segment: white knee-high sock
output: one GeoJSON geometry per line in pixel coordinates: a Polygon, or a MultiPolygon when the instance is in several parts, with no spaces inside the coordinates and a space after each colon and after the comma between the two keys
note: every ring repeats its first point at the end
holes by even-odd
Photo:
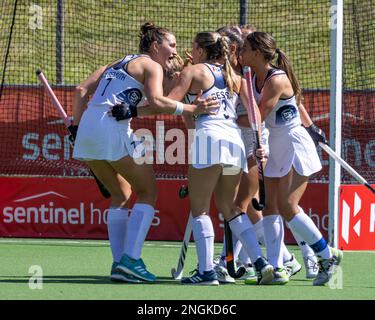
{"type": "MultiPolygon", "coordinates": [[[[254,227],[257,237],[258,241],[260,244],[265,246],[265,242],[263,224],[263,218],[256,223],[255,222],[254,227]]],[[[290,253],[285,245],[284,241],[281,245],[281,251],[283,256],[283,260],[284,262],[289,261],[292,257],[290,253]]]]}
{"type": "Polygon", "coordinates": [[[265,245],[264,232],[262,219],[260,219],[257,223],[253,224],[254,228],[258,241],[261,245],[265,245]]]}
{"type": "Polygon", "coordinates": [[[243,214],[236,217],[229,222],[230,227],[232,231],[240,240],[247,253],[251,260],[251,261],[255,262],[258,258],[262,256],[262,252],[258,242],[255,234],[254,229],[247,215],[243,214]]]}
{"type": "MultiPolygon", "coordinates": [[[[291,254],[287,248],[285,244],[284,239],[283,242],[281,244],[281,251],[283,259],[283,263],[284,263],[291,260],[292,259],[292,255],[291,254]]],[[[283,240],[285,237],[285,231],[284,224],[284,220],[280,215],[282,231],[283,235],[283,240]]]]}
{"type": "Polygon", "coordinates": [[[128,208],[120,208],[110,207],[108,211],[107,222],[107,227],[109,240],[113,258],[113,262],[119,262],[121,258],[124,253],[125,241],[126,233],[128,218],[128,208]]]}
{"type": "Polygon", "coordinates": [[[238,256],[240,261],[245,265],[247,266],[248,265],[252,263],[250,258],[245,249],[243,245],[240,251],[238,256]]]}
{"type": "Polygon", "coordinates": [[[300,212],[291,219],[288,224],[292,232],[298,234],[312,249],[315,253],[320,256],[324,259],[328,259],[332,257],[332,255],[326,240],[324,238],[321,233],[312,220],[309,216],[304,213],[302,209],[300,209],[300,212]]]}
{"type": "Polygon", "coordinates": [[[311,247],[306,243],[300,235],[291,229],[287,222],[287,225],[289,228],[300,249],[303,257],[305,258],[309,256],[314,256],[315,254],[311,247]]]}
{"type": "Polygon", "coordinates": [[[284,235],[283,228],[282,226],[283,222],[280,215],[269,215],[263,217],[263,225],[266,245],[268,261],[275,268],[279,268],[283,267],[283,256],[282,247],[284,235]]]}
{"type": "Polygon", "coordinates": [[[193,236],[196,243],[196,247],[198,260],[198,266],[199,272],[201,275],[205,271],[209,271],[213,269],[214,242],[214,231],[211,219],[208,215],[201,215],[194,218],[192,226],[193,232],[193,236]]]}
{"type": "Polygon", "coordinates": [[[139,203],[136,203],[132,209],[128,222],[127,232],[125,244],[125,254],[134,259],[138,259],[141,257],[141,253],[143,245],[154,216],[155,210],[151,205],[139,203]]]}

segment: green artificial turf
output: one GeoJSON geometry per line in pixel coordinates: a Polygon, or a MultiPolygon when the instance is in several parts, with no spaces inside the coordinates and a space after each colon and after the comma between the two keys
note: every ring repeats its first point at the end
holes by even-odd
{"type": "MultiPolygon", "coordinates": [[[[313,287],[311,280],[306,280],[304,269],[292,278],[286,286],[249,286],[240,281],[233,285],[221,285],[216,287],[196,286],[182,286],[179,282],[172,279],[169,270],[177,264],[181,244],[177,242],[146,242],[143,252],[143,258],[149,270],[157,275],[159,280],[154,284],[132,284],[114,283],[109,280],[109,272],[111,264],[111,254],[107,241],[89,240],[76,241],[45,239],[2,239],[0,241],[0,299],[4,300],[13,299],[73,300],[114,299],[137,300],[194,300],[198,299],[213,300],[262,300],[266,299],[305,300],[375,299],[375,282],[371,269],[375,261],[375,252],[345,252],[342,264],[342,283],[338,276],[335,289],[328,287],[313,287]],[[30,278],[34,274],[30,267],[35,265],[40,266],[42,271],[42,289],[31,289],[29,285],[30,278]]],[[[197,262],[194,242],[188,248],[184,275],[195,268],[197,262]]],[[[303,263],[298,246],[289,246],[290,251],[295,253],[298,260],[303,263]]],[[[221,249],[220,244],[215,244],[215,252],[219,253],[221,249]]],[[[31,280],[31,284],[38,283],[31,280]]]]}

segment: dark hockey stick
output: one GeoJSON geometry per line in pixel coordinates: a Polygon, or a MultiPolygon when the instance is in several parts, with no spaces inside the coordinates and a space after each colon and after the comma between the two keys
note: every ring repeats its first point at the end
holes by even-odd
{"type": "Polygon", "coordinates": [[[236,270],[234,258],[233,247],[232,236],[232,232],[230,228],[229,224],[225,219],[224,221],[225,242],[226,246],[226,260],[227,268],[228,272],[231,277],[236,279],[242,277],[246,272],[246,268],[242,266],[236,270]]]}

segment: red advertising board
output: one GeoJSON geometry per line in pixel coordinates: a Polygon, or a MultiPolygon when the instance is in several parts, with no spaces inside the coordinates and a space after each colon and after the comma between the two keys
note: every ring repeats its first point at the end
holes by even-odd
{"type": "Polygon", "coordinates": [[[342,185],[340,189],[340,203],[338,227],[339,236],[338,245],[341,248],[345,250],[375,250],[375,196],[368,189],[361,185],[342,185]]]}
{"type": "MultiPolygon", "coordinates": [[[[90,239],[107,239],[107,210],[111,201],[103,198],[100,193],[94,180],[89,178],[28,178],[2,177],[0,183],[0,237],[28,237],[90,239]]],[[[182,199],[178,198],[178,191],[181,185],[186,184],[185,180],[158,180],[158,200],[156,206],[156,212],[147,239],[152,240],[182,240],[189,212],[189,198],[182,199]]],[[[310,184],[301,204],[326,237],[328,222],[327,208],[328,204],[328,188],[326,184],[310,184]]],[[[223,235],[223,217],[217,211],[212,201],[210,216],[214,224],[216,242],[222,241],[223,235]]],[[[286,243],[295,243],[287,227],[285,238],[286,243]]],[[[132,197],[131,206],[136,198],[132,197]]]]}

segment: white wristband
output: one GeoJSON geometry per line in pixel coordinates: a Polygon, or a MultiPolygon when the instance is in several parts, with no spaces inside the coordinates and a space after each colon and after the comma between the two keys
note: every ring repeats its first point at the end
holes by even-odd
{"type": "Polygon", "coordinates": [[[179,102],[177,102],[176,107],[176,108],[173,114],[176,115],[181,115],[183,113],[184,109],[183,103],[179,102]]]}

